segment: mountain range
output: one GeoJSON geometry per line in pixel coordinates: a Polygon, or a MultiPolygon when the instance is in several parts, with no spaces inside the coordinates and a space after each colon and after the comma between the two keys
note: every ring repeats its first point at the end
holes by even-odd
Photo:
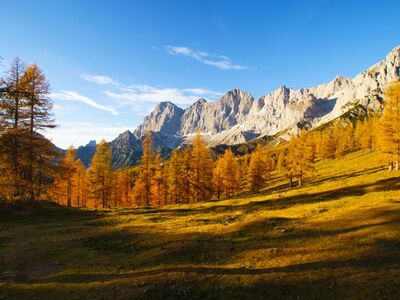
{"type": "MultiPolygon", "coordinates": [[[[155,147],[160,149],[167,155],[174,149],[190,144],[196,133],[200,132],[208,146],[213,147],[224,145],[236,145],[264,137],[273,137],[283,140],[303,128],[314,128],[329,122],[353,109],[356,105],[361,105],[370,110],[377,111],[382,110],[383,93],[387,84],[400,78],[400,45],[391,51],[384,59],[353,78],[337,76],[330,82],[309,88],[295,89],[283,86],[260,98],[254,99],[251,94],[238,89],[234,89],[224,94],[221,98],[214,102],[208,102],[202,97],[185,109],[181,108],[169,101],[159,103],[154,109],[133,132],[127,131],[120,134],[117,138],[110,142],[113,152],[113,167],[119,167],[133,165],[141,158],[141,141],[147,132],[151,132],[155,147]]],[[[78,148],[78,156],[87,167],[95,150],[96,143],[92,140],[89,144],[78,148]]]]}

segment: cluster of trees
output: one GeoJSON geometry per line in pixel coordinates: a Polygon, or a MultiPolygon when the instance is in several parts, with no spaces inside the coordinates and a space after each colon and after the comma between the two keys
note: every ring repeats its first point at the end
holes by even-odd
{"type": "Polygon", "coordinates": [[[269,174],[273,168],[275,160],[260,146],[252,154],[237,158],[229,149],[217,160],[213,159],[210,151],[202,141],[201,137],[198,133],[191,145],[182,150],[174,150],[169,160],[164,160],[158,152],[154,150],[150,133],[142,142],[143,154],[139,166],[114,170],[111,166],[112,158],[111,147],[104,141],[100,142],[88,170],[85,169],[81,161],[76,158],[76,150],[71,147],[60,164],[61,172],[56,176],[52,196],[60,204],[70,206],[105,207],[144,206],[155,206],[180,203],[192,203],[209,200],[213,197],[219,198],[232,196],[237,192],[249,189],[258,193],[265,184],[269,174]]]}
{"type": "Polygon", "coordinates": [[[49,85],[41,69],[35,64],[26,66],[18,58],[13,61],[10,70],[0,80],[0,199],[18,203],[40,199],[45,199],[49,196],[47,192],[51,181],[51,176],[55,170],[54,160],[57,155],[52,145],[41,133],[47,129],[54,128],[54,123],[51,114],[52,102],[49,98],[49,85]]]}

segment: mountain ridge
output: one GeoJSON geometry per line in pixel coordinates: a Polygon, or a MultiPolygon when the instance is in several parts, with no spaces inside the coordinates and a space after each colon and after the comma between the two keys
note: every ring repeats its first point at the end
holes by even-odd
{"type": "MultiPolygon", "coordinates": [[[[174,149],[184,144],[189,144],[197,132],[202,134],[208,146],[217,146],[223,144],[232,145],[244,143],[259,137],[275,135],[282,131],[286,131],[286,139],[292,133],[296,133],[303,127],[314,128],[330,121],[349,111],[355,104],[360,104],[373,110],[377,111],[382,109],[383,95],[383,90],[388,83],[400,79],[400,46],[397,46],[383,59],[362,72],[351,78],[338,75],[331,81],[307,88],[295,89],[283,85],[267,94],[256,99],[249,93],[237,88],[228,91],[220,98],[214,102],[208,102],[205,98],[200,98],[187,108],[181,108],[170,101],[161,101],[132,133],[135,138],[128,141],[117,141],[123,137],[118,137],[110,143],[114,149],[126,149],[129,153],[132,149],[137,152],[141,151],[141,141],[148,130],[152,133],[155,146],[174,149]]],[[[130,153],[135,157],[135,162],[129,160],[128,165],[133,164],[137,161],[138,153],[134,155],[130,153]]],[[[113,155],[122,155],[118,152],[113,155]]]]}

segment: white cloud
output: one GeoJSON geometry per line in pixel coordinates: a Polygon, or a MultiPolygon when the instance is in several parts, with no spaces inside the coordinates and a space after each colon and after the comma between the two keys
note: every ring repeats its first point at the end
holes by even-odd
{"type": "Polygon", "coordinates": [[[249,67],[247,66],[237,64],[233,64],[231,60],[228,56],[222,55],[212,55],[206,52],[202,51],[197,51],[187,47],[181,46],[165,46],[166,50],[168,54],[175,55],[186,56],[194,59],[203,63],[217,68],[223,70],[240,70],[249,69],[249,67]]]}
{"type": "Polygon", "coordinates": [[[105,94],[111,98],[118,100],[125,104],[148,103],[166,101],[170,101],[179,105],[190,105],[201,97],[203,97],[214,100],[216,98],[222,95],[222,93],[201,88],[189,88],[185,89],[169,88],[160,88],[148,85],[129,85],[131,86],[122,88],[117,92],[109,91],[105,91],[105,94]]]}
{"type": "Polygon", "coordinates": [[[120,124],[114,126],[105,124],[94,123],[86,122],[64,122],[58,126],[45,134],[55,144],[59,147],[65,149],[72,145],[76,147],[87,144],[91,140],[96,140],[98,143],[102,138],[109,142],[116,138],[120,134],[129,129],[125,126],[121,126],[120,124]]]}
{"type": "Polygon", "coordinates": [[[53,99],[63,100],[68,101],[75,101],[83,103],[101,110],[107,111],[113,114],[114,115],[118,115],[118,111],[114,108],[113,107],[101,104],[90,98],[86,96],[80,94],[74,91],[69,91],[61,90],[63,91],[57,93],[53,93],[49,96],[53,99]]]}
{"type": "Polygon", "coordinates": [[[80,76],[87,81],[102,85],[114,85],[118,86],[119,84],[111,78],[107,76],[99,75],[84,74],[80,76]]]}

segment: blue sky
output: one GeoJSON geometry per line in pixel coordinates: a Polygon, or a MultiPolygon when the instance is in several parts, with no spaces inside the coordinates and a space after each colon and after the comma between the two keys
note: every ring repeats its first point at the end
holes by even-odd
{"type": "Polygon", "coordinates": [[[28,63],[36,62],[43,68],[51,85],[55,104],[54,111],[58,128],[46,134],[58,145],[64,148],[71,144],[77,146],[102,137],[110,140],[126,129],[133,130],[159,101],[168,100],[185,107],[200,97],[213,101],[227,91],[237,87],[249,92],[256,98],[266,94],[283,84],[295,88],[308,87],[331,80],[338,74],[351,77],[383,58],[391,49],[400,44],[400,1],[266,1],[209,1],[205,0],[179,1],[73,1],[10,1],[0,0],[0,54],[3,58],[2,69],[7,68],[13,57],[18,56],[28,63]]]}

